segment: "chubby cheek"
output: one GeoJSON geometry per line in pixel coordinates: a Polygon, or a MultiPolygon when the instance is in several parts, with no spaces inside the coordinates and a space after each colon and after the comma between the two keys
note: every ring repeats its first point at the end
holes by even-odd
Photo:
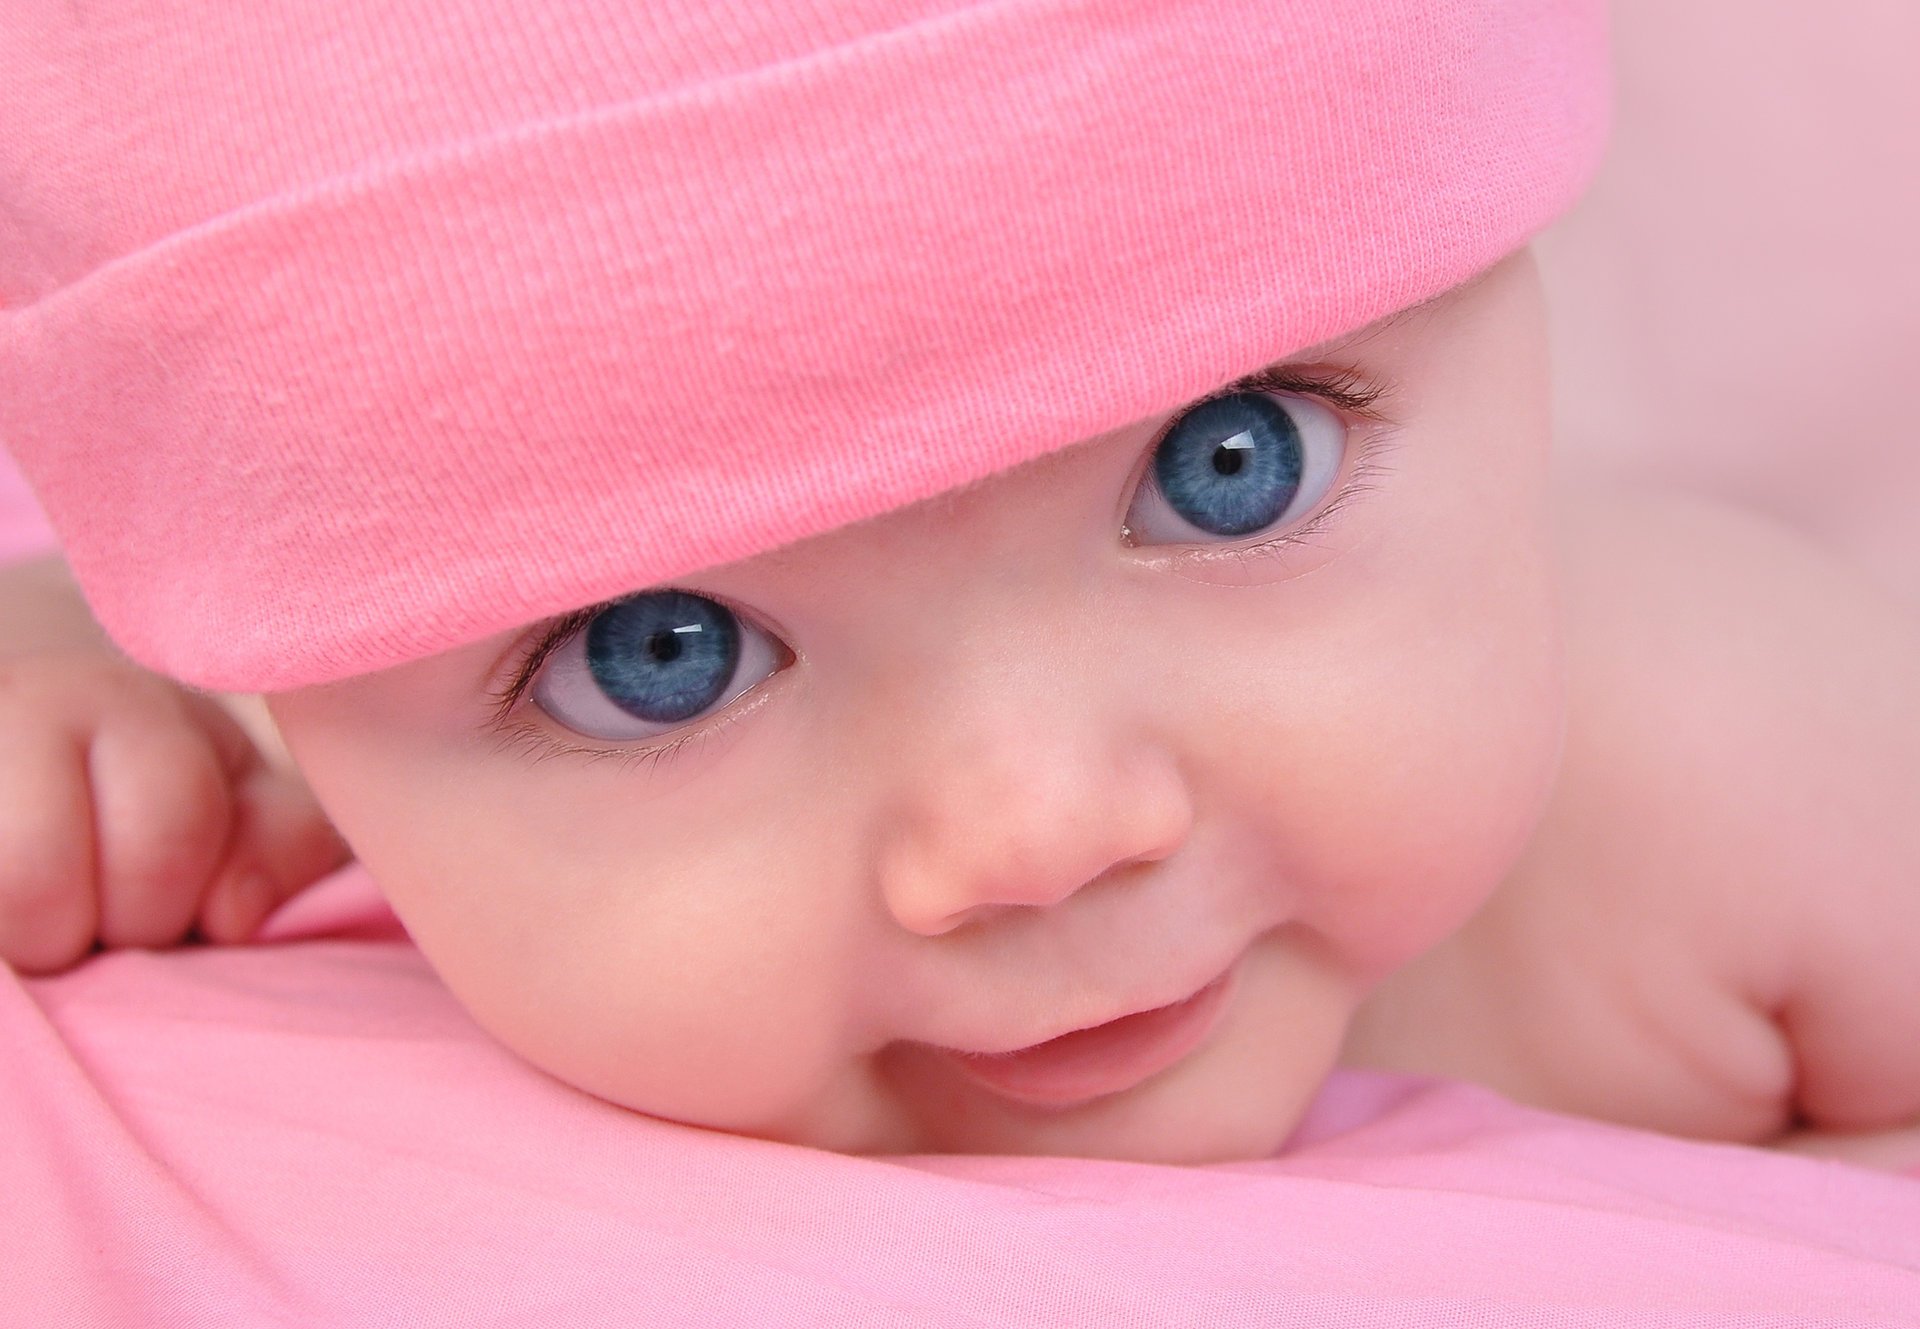
{"type": "Polygon", "coordinates": [[[329,781],[325,762],[314,770],[315,787],[437,972],[483,1027],[533,1064],[583,1089],[638,1111],[699,1125],[778,1138],[804,1138],[849,1061],[846,979],[858,969],[847,952],[859,929],[836,915],[851,893],[807,876],[807,865],[834,861],[805,841],[823,822],[784,815],[777,803],[743,790],[723,798],[701,783],[697,800],[616,764],[554,758],[530,774],[524,757],[432,754],[391,743],[362,752],[351,779],[329,781]]]}
{"type": "Polygon", "coordinates": [[[1283,645],[1287,699],[1237,731],[1247,769],[1262,771],[1248,815],[1267,828],[1273,856],[1300,899],[1298,920],[1321,935],[1360,985],[1370,985],[1453,933],[1490,896],[1518,858],[1540,818],[1557,766],[1565,712],[1554,581],[1543,549],[1459,550],[1440,560],[1429,542],[1424,566],[1386,567],[1399,559],[1390,543],[1352,561],[1353,599],[1342,606],[1336,578],[1318,588],[1330,601],[1310,629],[1290,624],[1283,645]]]}
{"type": "Polygon", "coordinates": [[[1331,763],[1327,778],[1355,794],[1334,791],[1327,804],[1326,833],[1363,847],[1345,887],[1325,900],[1326,928],[1344,942],[1369,981],[1379,978],[1451,935],[1488,899],[1515,864],[1539,821],[1552,782],[1561,734],[1556,673],[1535,640],[1512,640],[1506,654],[1492,638],[1434,648],[1417,667],[1373,679],[1383,700],[1368,730],[1347,735],[1355,757],[1331,763]]]}
{"type": "Polygon", "coordinates": [[[447,948],[421,941],[448,981],[496,1036],[540,1066],[575,1085],[639,1111],[726,1130],[781,1135],[822,1095],[845,1054],[839,1040],[844,1002],[834,978],[848,971],[830,931],[793,908],[800,891],[772,889],[786,866],[718,838],[698,853],[636,843],[626,864],[571,859],[550,866],[562,886],[552,924],[514,906],[445,927],[447,948]]]}

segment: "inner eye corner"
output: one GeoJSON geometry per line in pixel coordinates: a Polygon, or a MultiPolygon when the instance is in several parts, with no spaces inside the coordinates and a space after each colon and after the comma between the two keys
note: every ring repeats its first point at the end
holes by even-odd
{"type": "Polygon", "coordinates": [[[783,672],[800,662],[799,652],[779,634],[766,632],[768,639],[773,643],[775,650],[775,667],[768,678],[783,672]]]}

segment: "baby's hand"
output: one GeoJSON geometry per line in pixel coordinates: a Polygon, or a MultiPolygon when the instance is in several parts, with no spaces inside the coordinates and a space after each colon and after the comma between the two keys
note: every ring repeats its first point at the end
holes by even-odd
{"type": "Polygon", "coordinates": [[[222,943],[245,940],[281,901],[347,860],[348,851],[296,774],[272,766],[221,703],[132,664],[106,644],[76,636],[50,646],[0,652],[0,957],[21,972],[42,973],[65,968],[99,946],[165,946],[191,934],[222,943]]]}

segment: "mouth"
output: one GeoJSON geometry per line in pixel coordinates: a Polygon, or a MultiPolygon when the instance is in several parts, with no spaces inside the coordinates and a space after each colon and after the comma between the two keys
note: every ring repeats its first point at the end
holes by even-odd
{"type": "Polygon", "coordinates": [[[1209,1037],[1228,1004],[1237,964],[1188,997],[1173,1004],[1135,1013],[1006,1053],[973,1053],[952,1049],[935,1049],[966,1077],[1001,1096],[1027,1105],[1054,1108],[1070,1107],[1128,1090],[1184,1060],[1209,1037]]]}

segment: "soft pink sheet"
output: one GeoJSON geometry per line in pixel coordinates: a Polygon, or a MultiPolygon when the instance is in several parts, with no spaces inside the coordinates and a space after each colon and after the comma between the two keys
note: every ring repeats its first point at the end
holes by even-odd
{"type": "Polygon", "coordinates": [[[1351,1074],[1333,1081],[1291,1151],[1274,1160],[1197,1169],[1056,1159],[844,1157],[667,1125],[605,1105],[537,1073],[491,1043],[448,998],[354,867],[282,911],[265,946],[110,954],[52,980],[0,979],[0,1195],[0,1322],[24,1325],[726,1325],[1027,1326],[1214,1325],[1515,1326],[1920,1324],[1920,1183],[1837,1164],[1685,1142],[1537,1113],[1467,1086],[1351,1074]]]}

